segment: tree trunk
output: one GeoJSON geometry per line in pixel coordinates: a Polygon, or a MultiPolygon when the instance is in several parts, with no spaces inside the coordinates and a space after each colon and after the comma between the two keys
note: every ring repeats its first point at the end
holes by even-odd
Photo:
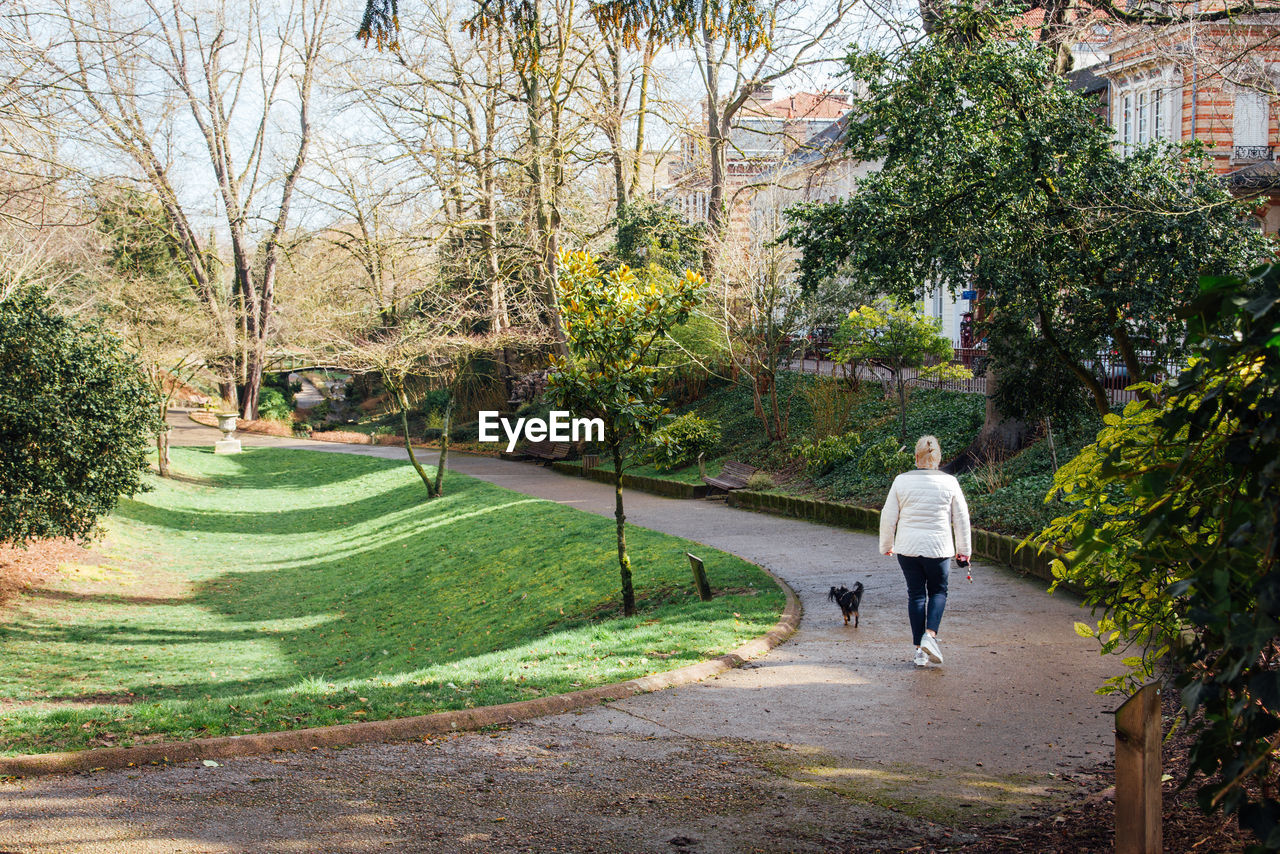
{"type": "Polygon", "coordinates": [[[900,442],[906,443],[907,439],[906,408],[906,390],[904,378],[900,368],[893,373],[899,400],[900,442]]]}
{"type": "Polygon", "coordinates": [[[704,48],[706,52],[705,74],[708,141],[710,164],[710,183],[708,197],[708,230],[703,259],[703,273],[708,282],[713,281],[725,224],[724,199],[725,147],[727,142],[723,135],[720,109],[717,68],[711,57],[712,39],[710,31],[704,29],[704,48]]]}
{"type": "Polygon", "coordinates": [[[635,595],[632,580],[631,565],[627,551],[625,535],[625,517],[623,501],[623,488],[622,484],[623,468],[621,442],[615,430],[609,429],[607,435],[614,466],[616,535],[623,601],[623,614],[628,618],[636,613],[635,595]]]}
{"type": "Polygon", "coordinates": [[[631,169],[631,179],[628,191],[628,198],[634,197],[639,190],[642,163],[644,159],[646,118],[649,105],[649,87],[656,48],[655,40],[649,37],[645,44],[638,104],[635,144],[631,169]]]}
{"type": "Polygon", "coordinates": [[[256,420],[258,416],[258,408],[265,357],[265,341],[253,341],[248,354],[248,360],[245,368],[244,383],[241,388],[240,403],[241,417],[246,420],[256,420]]]}
{"type": "Polygon", "coordinates": [[[384,383],[393,394],[399,411],[405,447],[410,461],[415,470],[423,482],[428,492],[428,499],[435,497],[435,488],[431,479],[417,458],[411,441],[407,414],[409,409],[409,402],[402,382],[383,374],[384,383]]]}
{"type": "Polygon", "coordinates": [[[218,381],[219,394],[222,404],[222,411],[230,411],[239,409],[238,399],[238,387],[234,375],[234,369],[230,369],[233,375],[229,377],[225,376],[218,381]]]}
{"type": "MultiPolygon", "coordinates": [[[[513,43],[513,51],[524,90],[529,147],[527,170],[530,181],[539,254],[538,272],[542,299],[558,352],[563,356],[569,355],[557,295],[558,273],[558,244],[554,211],[548,191],[542,124],[543,98],[539,66],[542,50],[540,32],[535,28],[515,37],[523,46],[513,43]]],[[[540,4],[535,3],[533,16],[536,21],[540,15],[540,4]]]]}
{"type": "Polygon", "coordinates": [[[452,413],[454,406],[454,397],[452,392],[446,404],[442,422],[442,431],[440,441],[440,451],[435,481],[434,496],[439,498],[443,493],[443,479],[448,457],[452,413]]]}
{"type": "Polygon", "coordinates": [[[166,478],[170,476],[169,442],[171,430],[166,427],[158,431],[156,435],[156,442],[158,457],[158,463],[159,475],[166,478]]]}
{"type": "Polygon", "coordinates": [[[613,112],[609,118],[610,126],[609,134],[615,187],[615,216],[620,218],[628,203],[628,189],[625,174],[625,164],[623,156],[622,129],[625,106],[623,102],[621,74],[622,70],[621,58],[623,49],[621,38],[616,35],[606,40],[606,50],[608,54],[611,78],[609,82],[610,91],[609,95],[613,112]],[[616,120],[617,125],[611,124],[616,120]]]}
{"type": "Polygon", "coordinates": [[[1023,449],[1032,437],[1031,429],[1026,423],[1016,419],[1006,418],[995,405],[994,396],[998,381],[997,375],[988,368],[986,375],[987,387],[984,424],[978,435],[964,451],[943,468],[946,472],[955,474],[967,471],[988,460],[1000,460],[1012,455],[1023,449]]]}

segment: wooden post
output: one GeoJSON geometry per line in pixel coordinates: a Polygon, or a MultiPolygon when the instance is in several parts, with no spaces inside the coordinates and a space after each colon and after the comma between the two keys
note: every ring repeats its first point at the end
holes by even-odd
{"type": "Polygon", "coordinates": [[[699,475],[702,479],[706,477],[705,458],[705,452],[700,452],[697,459],[699,470],[699,475]]]}
{"type": "Polygon", "coordinates": [[[690,553],[686,553],[690,562],[696,588],[702,601],[710,601],[712,598],[712,593],[702,560],[690,553]]]}
{"type": "Polygon", "coordinates": [[[599,465],[599,454],[584,454],[582,458],[581,465],[584,472],[588,471],[595,468],[599,465]]]}
{"type": "Polygon", "coordinates": [[[1116,834],[1115,854],[1159,854],[1163,851],[1162,838],[1161,688],[1154,683],[1143,687],[1121,706],[1115,714],[1116,834]]]}

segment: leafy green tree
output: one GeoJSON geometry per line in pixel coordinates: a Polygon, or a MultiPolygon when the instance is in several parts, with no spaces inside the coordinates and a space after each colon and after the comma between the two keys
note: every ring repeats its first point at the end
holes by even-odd
{"type": "Polygon", "coordinates": [[[553,356],[547,390],[550,398],[578,417],[600,417],[605,426],[605,441],[614,465],[616,534],[624,614],[631,617],[636,609],[630,562],[626,546],[622,477],[626,464],[623,449],[628,442],[638,445],[658,426],[665,411],[659,399],[661,372],[657,353],[670,330],[687,320],[703,297],[704,283],[700,275],[686,271],[683,277],[659,276],[640,278],[626,265],[602,273],[595,258],[584,252],[560,255],[559,298],[564,311],[569,357],[553,356]]]}
{"type": "Polygon", "coordinates": [[[1054,574],[1082,590],[1095,615],[1094,625],[1078,624],[1080,634],[1100,637],[1104,653],[1131,644],[1140,651],[1124,660],[1132,670],[1108,683],[1112,691],[1150,679],[1162,662],[1171,661],[1194,738],[1189,772],[1211,777],[1198,793],[1201,806],[1233,813],[1257,834],[1262,850],[1280,851],[1280,802],[1274,795],[1280,732],[1280,270],[1273,266],[1248,283],[1208,278],[1189,336],[1200,352],[1191,365],[1165,390],[1161,401],[1131,403],[1122,415],[1109,414],[1096,442],[1059,471],[1054,484],[1073,511],[1055,521],[1036,539],[1042,548],[1067,549],[1054,574]]]}
{"type": "Polygon", "coordinates": [[[882,302],[875,306],[863,306],[852,311],[842,323],[836,335],[836,357],[838,361],[855,361],[877,366],[889,371],[898,395],[900,423],[900,441],[906,441],[906,413],[907,395],[905,371],[912,368],[923,368],[930,358],[938,362],[934,369],[935,373],[946,372],[944,379],[954,379],[969,372],[962,368],[947,370],[953,353],[951,343],[940,334],[937,323],[912,309],[898,307],[882,302]]]}
{"type": "Polygon", "coordinates": [[[704,225],[689,223],[682,214],[669,205],[645,200],[638,200],[628,204],[618,215],[616,253],[619,261],[635,269],[654,264],[677,275],[686,269],[691,269],[700,263],[705,236],[704,225]]]}
{"type": "Polygon", "coordinates": [[[940,18],[933,36],[892,56],[856,52],[848,58],[849,70],[868,85],[847,132],[850,156],[884,165],[860,180],[857,194],[845,201],[792,208],[787,239],[801,251],[801,286],[812,291],[833,277],[848,276],[870,289],[908,299],[937,284],[981,290],[984,331],[996,346],[990,350],[992,403],[980,442],[1014,450],[1026,436],[1020,409],[1035,393],[1034,378],[1013,370],[1032,359],[1052,356],[1102,413],[1110,408],[1098,355],[1114,346],[1133,381],[1154,378],[1181,349],[1182,329],[1175,312],[1195,295],[1199,274],[1242,272],[1266,254],[1265,241],[1251,229],[1243,206],[1215,179],[1197,148],[1159,143],[1122,153],[1090,100],[1070,91],[1054,70],[1054,51],[1010,30],[1007,11],[955,7],[940,18]]]}
{"type": "Polygon", "coordinates": [[[58,311],[46,294],[32,286],[0,288],[0,431],[0,542],[21,544],[52,537],[87,537],[100,517],[112,510],[120,497],[143,490],[142,472],[147,468],[148,437],[163,428],[155,395],[140,369],[115,338],[58,311]]]}

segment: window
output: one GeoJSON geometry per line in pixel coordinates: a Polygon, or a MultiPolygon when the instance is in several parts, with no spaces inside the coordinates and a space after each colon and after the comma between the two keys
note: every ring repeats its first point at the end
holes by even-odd
{"type": "Polygon", "coordinates": [[[1169,89],[1150,83],[1144,83],[1141,88],[1133,87],[1121,90],[1116,99],[1116,133],[1123,152],[1127,154],[1132,152],[1134,146],[1146,144],[1154,141],[1173,138],[1178,117],[1174,114],[1177,102],[1169,89]]]}
{"type": "Polygon", "coordinates": [[[1131,148],[1133,141],[1133,98],[1132,94],[1125,94],[1122,101],[1122,112],[1120,130],[1121,141],[1124,146],[1125,153],[1128,153],[1131,148]]]}
{"type": "Polygon", "coordinates": [[[1268,146],[1268,126],[1269,110],[1268,98],[1264,93],[1254,90],[1240,89],[1235,96],[1233,127],[1233,146],[1268,146]]]}

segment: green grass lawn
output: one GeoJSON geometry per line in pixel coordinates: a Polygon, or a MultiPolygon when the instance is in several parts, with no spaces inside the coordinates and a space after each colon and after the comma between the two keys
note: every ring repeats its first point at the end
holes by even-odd
{"type": "Polygon", "coordinates": [[[414,470],[402,463],[336,453],[259,449],[224,458],[196,449],[174,449],[173,462],[183,480],[156,481],[154,491],[123,502],[109,521],[106,541],[43,587],[30,590],[0,616],[0,753],[13,754],[286,729],[404,716],[539,697],[679,667],[729,650],[772,627],[785,599],[763,570],[699,545],[718,597],[702,604],[692,590],[684,540],[636,528],[628,531],[641,614],[622,620],[613,521],[452,473],[443,498],[429,502],[414,470]]]}

